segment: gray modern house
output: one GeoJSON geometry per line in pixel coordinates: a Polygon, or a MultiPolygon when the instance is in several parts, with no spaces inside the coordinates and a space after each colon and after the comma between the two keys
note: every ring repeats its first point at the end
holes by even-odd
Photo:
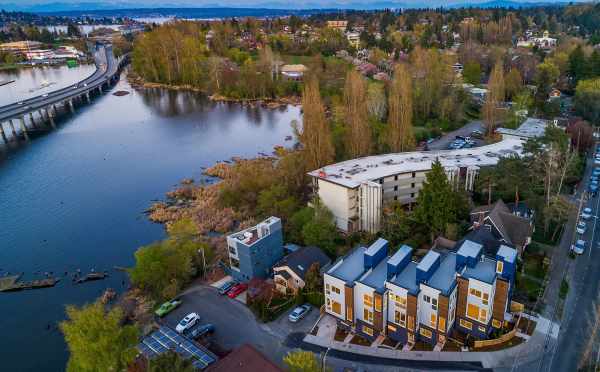
{"type": "Polygon", "coordinates": [[[269,218],[255,226],[228,236],[227,240],[231,271],[232,276],[239,281],[248,281],[254,278],[266,278],[270,276],[271,267],[276,263],[283,258],[283,236],[281,220],[276,217],[269,217],[269,218]]]}

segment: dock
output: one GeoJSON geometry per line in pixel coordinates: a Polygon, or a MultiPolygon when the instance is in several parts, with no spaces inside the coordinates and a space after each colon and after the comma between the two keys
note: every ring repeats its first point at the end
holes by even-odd
{"type": "Polygon", "coordinates": [[[80,278],[75,281],[77,284],[82,283],[89,281],[100,280],[104,279],[109,276],[108,275],[107,273],[103,272],[93,272],[95,273],[90,273],[80,278]]]}
{"type": "Polygon", "coordinates": [[[37,280],[27,281],[19,281],[20,275],[11,276],[0,278],[0,292],[18,291],[22,290],[43,288],[52,287],[56,285],[59,281],[59,279],[53,278],[49,278],[37,280]]]}

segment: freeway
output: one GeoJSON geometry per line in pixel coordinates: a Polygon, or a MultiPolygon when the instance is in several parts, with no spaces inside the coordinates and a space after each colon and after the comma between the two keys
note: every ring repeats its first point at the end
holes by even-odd
{"type": "Polygon", "coordinates": [[[27,113],[46,108],[51,105],[64,102],[76,97],[81,96],[105,84],[119,71],[120,61],[116,60],[114,57],[111,45],[106,45],[95,53],[96,71],[91,75],[77,84],[54,91],[50,93],[38,96],[22,101],[0,107],[0,123],[11,119],[23,117],[27,113]]]}

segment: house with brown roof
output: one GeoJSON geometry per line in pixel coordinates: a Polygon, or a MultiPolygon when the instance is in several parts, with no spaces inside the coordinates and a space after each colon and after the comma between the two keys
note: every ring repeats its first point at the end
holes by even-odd
{"type": "Polygon", "coordinates": [[[488,226],[493,234],[499,236],[500,240],[506,244],[515,247],[521,256],[526,247],[530,244],[532,235],[534,230],[533,219],[529,214],[529,218],[513,212],[502,200],[499,200],[491,206],[481,206],[474,209],[470,212],[474,228],[482,226],[488,226]]]}
{"type": "Polygon", "coordinates": [[[233,371],[256,372],[283,372],[283,369],[280,368],[268,359],[260,352],[252,346],[248,344],[244,344],[230,353],[224,358],[213,364],[206,369],[207,372],[228,372],[233,371]]]}

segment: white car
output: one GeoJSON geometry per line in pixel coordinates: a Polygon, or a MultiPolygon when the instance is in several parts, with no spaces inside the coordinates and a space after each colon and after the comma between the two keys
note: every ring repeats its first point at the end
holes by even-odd
{"type": "Polygon", "coordinates": [[[17,105],[22,105],[25,103],[21,101],[17,103],[19,104],[17,105]]]}
{"type": "Polygon", "coordinates": [[[176,326],[176,330],[178,333],[182,333],[191,328],[198,322],[200,321],[200,316],[196,313],[190,313],[180,321],[178,325],[176,326]]]}
{"type": "Polygon", "coordinates": [[[48,97],[48,93],[44,94],[41,96],[44,98],[48,97]]]}
{"type": "Polygon", "coordinates": [[[575,244],[571,246],[571,250],[575,253],[579,255],[583,254],[585,249],[586,242],[583,240],[577,240],[575,244]]]}
{"type": "Polygon", "coordinates": [[[587,229],[586,223],[582,221],[580,221],[577,225],[576,229],[577,233],[581,234],[585,234],[585,233],[587,229]]]}
{"type": "Polygon", "coordinates": [[[585,220],[587,220],[591,218],[592,216],[592,212],[591,208],[587,207],[588,208],[584,208],[581,214],[581,217],[585,220]]]}

